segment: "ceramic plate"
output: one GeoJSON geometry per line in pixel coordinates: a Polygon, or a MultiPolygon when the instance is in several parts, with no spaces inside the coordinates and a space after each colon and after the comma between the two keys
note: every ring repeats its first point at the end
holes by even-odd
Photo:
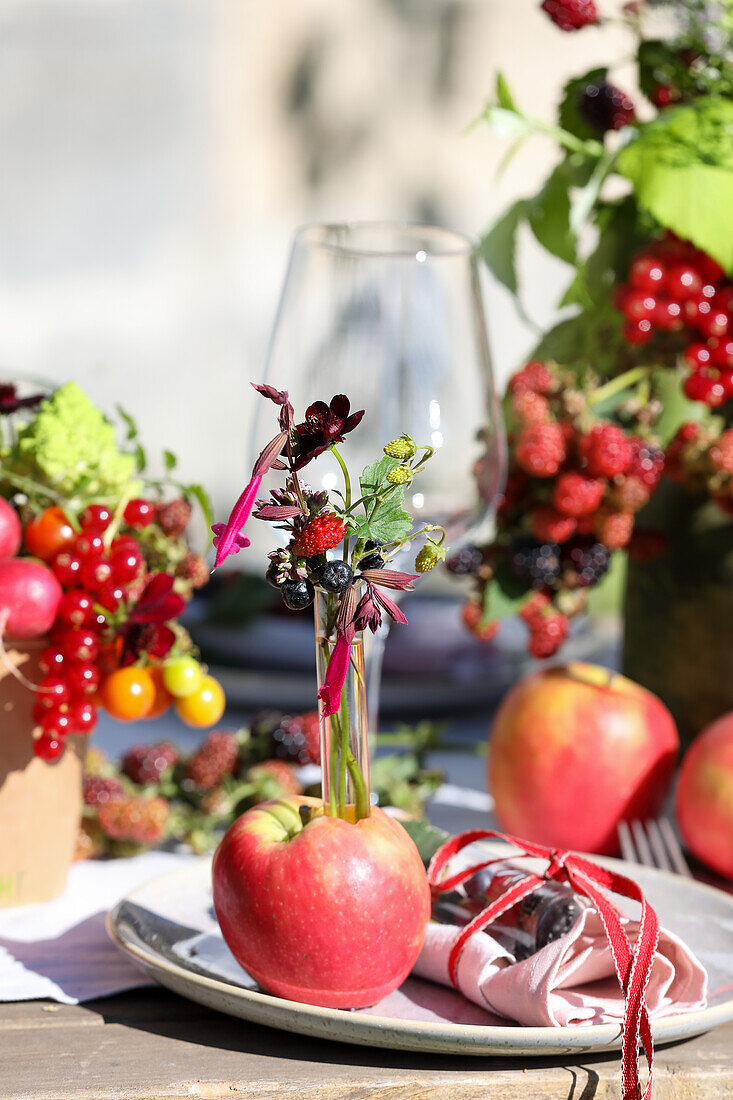
{"type": "MultiPolygon", "coordinates": [[[[205,1006],[260,1024],[326,1039],[406,1050],[483,1055],[513,1054],[544,1055],[602,1051],[621,1047],[621,1027],[615,1024],[530,1028],[513,1025],[480,1009],[450,990],[410,977],[397,992],[369,1010],[355,1011],[336,1010],[296,1003],[265,994],[239,966],[223,941],[212,909],[209,859],[196,860],[145,885],[128,896],[109,914],[108,927],[113,940],[143,971],[169,989],[205,1006]]],[[[660,1019],[652,1025],[657,1043],[693,1036],[733,1019],[733,896],[681,877],[612,860],[598,860],[636,878],[665,926],[682,938],[705,965],[709,975],[709,1004],[704,1010],[660,1019]]]]}

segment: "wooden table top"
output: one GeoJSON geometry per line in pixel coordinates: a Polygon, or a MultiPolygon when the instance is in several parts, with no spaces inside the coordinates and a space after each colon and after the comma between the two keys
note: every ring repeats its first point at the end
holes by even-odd
{"type": "MultiPolygon", "coordinates": [[[[146,988],[78,1006],[65,1006],[41,1001],[0,1005],[0,1097],[4,1100],[130,1100],[250,1098],[302,1097],[306,1100],[496,1100],[619,1100],[620,1064],[617,1055],[589,1056],[577,1060],[553,1059],[477,1058],[413,1054],[334,1043],[273,1030],[207,1010],[162,989],[146,988]]],[[[698,1038],[666,1047],[656,1055],[654,1100],[723,1100],[733,1096],[733,1023],[698,1038]]]]}

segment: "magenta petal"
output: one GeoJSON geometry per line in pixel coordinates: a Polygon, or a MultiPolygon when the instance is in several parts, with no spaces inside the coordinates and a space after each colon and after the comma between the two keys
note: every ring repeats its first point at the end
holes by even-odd
{"type": "Polygon", "coordinates": [[[349,663],[351,646],[345,635],[339,633],[330,657],[324,682],[318,693],[318,697],[322,704],[322,713],[325,718],[334,714],[339,710],[343,688],[349,663]]]}
{"type": "Polygon", "coordinates": [[[240,533],[251,513],[263,478],[259,475],[253,477],[240,496],[233,509],[225,526],[218,524],[211,526],[216,537],[214,541],[217,550],[215,563],[215,567],[219,567],[230,554],[237,553],[239,549],[250,545],[250,540],[240,533]]]}

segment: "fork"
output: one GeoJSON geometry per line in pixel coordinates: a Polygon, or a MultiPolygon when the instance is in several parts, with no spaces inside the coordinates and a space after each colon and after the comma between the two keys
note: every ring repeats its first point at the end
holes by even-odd
{"type": "Polygon", "coordinates": [[[690,877],[691,873],[683,854],[681,846],[669,819],[663,817],[658,819],[650,819],[645,822],[638,820],[620,822],[618,826],[618,834],[622,855],[626,861],[633,862],[690,877]]]}

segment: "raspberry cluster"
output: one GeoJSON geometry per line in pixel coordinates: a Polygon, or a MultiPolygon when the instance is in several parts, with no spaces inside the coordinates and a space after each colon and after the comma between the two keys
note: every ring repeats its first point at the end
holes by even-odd
{"type": "Polygon", "coordinates": [[[673,479],[697,491],[708,493],[726,515],[733,515],[733,428],[727,428],[719,433],[712,428],[691,422],[681,425],[667,450],[668,462],[668,475],[673,479]]]}
{"type": "Polygon", "coordinates": [[[687,242],[668,234],[663,239],[652,243],[631,264],[627,282],[617,288],[615,302],[625,316],[624,336],[634,346],[644,345],[660,334],[674,333],[689,373],[683,385],[686,396],[716,409],[733,397],[733,284],[726,280],[722,268],[711,258],[687,242]]]}

